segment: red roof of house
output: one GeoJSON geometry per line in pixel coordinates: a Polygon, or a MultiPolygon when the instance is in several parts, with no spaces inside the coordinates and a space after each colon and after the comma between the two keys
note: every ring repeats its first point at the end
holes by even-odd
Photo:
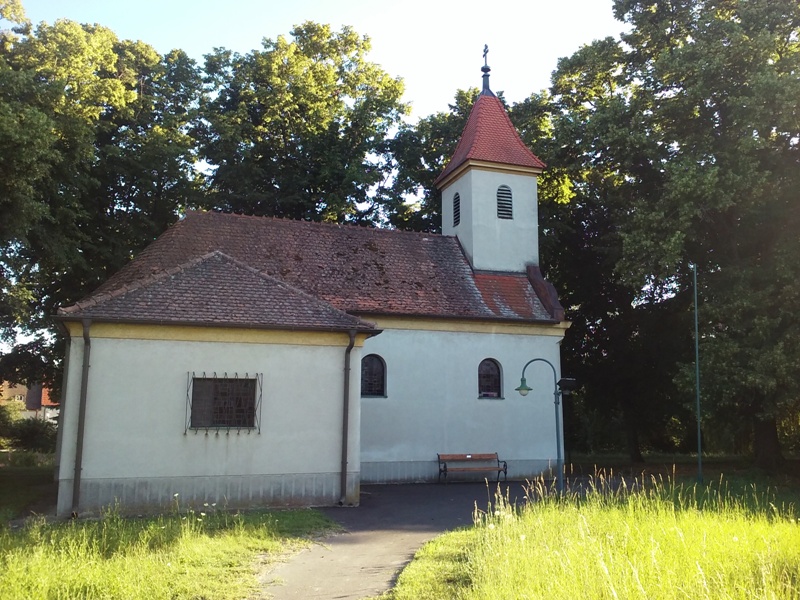
{"type": "Polygon", "coordinates": [[[43,388],[42,393],[42,407],[56,407],[60,405],[60,403],[51,399],[50,394],[50,388],[43,388]]]}
{"type": "Polygon", "coordinates": [[[523,273],[474,273],[454,236],[216,213],[191,211],[86,299],[58,312],[64,319],[93,318],[98,320],[186,322],[293,327],[363,327],[363,320],[345,321],[353,315],[386,315],[547,322],[558,321],[548,311],[523,273]]]}
{"type": "Polygon", "coordinates": [[[437,186],[466,161],[472,160],[539,169],[544,169],[545,165],[522,141],[500,100],[490,92],[483,92],[476,100],[455,151],[447,166],[434,182],[437,186]]]}

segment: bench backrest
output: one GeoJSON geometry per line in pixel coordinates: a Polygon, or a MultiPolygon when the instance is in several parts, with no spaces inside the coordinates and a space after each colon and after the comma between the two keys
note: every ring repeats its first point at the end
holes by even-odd
{"type": "Polygon", "coordinates": [[[438,454],[439,461],[498,461],[498,453],[472,453],[470,454],[438,454]]]}

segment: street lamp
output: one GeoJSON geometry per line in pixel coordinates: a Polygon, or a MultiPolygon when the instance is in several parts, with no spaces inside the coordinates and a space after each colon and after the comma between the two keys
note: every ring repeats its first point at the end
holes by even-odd
{"type": "Polygon", "coordinates": [[[553,373],[554,389],[555,420],[557,452],[557,488],[559,492],[564,492],[564,470],[561,439],[562,435],[561,426],[561,420],[559,396],[562,394],[567,395],[576,389],[577,383],[575,379],[571,378],[563,378],[557,381],[557,375],[555,367],[551,362],[543,358],[534,358],[526,363],[523,367],[520,386],[514,390],[517,391],[524,397],[533,389],[526,384],[525,373],[528,366],[535,362],[543,362],[550,366],[553,373]]]}

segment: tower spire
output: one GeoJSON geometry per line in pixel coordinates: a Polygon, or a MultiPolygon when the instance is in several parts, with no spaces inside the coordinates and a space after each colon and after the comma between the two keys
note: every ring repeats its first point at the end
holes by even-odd
{"type": "Polygon", "coordinates": [[[483,88],[481,94],[482,95],[496,96],[491,90],[489,84],[489,74],[491,70],[488,64],[488,59],[487,57],[489,49],[488,50],[488,45],[485,45],[483,52],[484,62],[484,66],[480,69],[483,73],[483,88]]]}

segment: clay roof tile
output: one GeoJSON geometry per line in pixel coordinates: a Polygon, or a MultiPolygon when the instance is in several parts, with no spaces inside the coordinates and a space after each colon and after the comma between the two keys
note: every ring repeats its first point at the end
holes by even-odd
{"type": "Polygon", "coordinates": [[[522,141],[500,100],[492,94],[480,94],[474,104],[453,156],[443,171],[434,182],[437,186],[459,167],[469,160],[473,160],[538,169],[544,169],[545,165],[522,141]]]}
{"type": "Polygon", "coordinates": [[[332,319],[325,326],[344,323],[342,315],[385,315],[537,321],[553,321],[523,274],[494,274],[489,277],[473,272],[456,237],[430,234],[219,213],[191,211],[86,299],[58,311],[62,318],[100,317],[160,320],[191,319],[216,323],[234,319],[243,324],[260,322],[257,316],[268,307],[262,324],[299,323],[303,314],[307,325],[322,326],[320,319],[332,319]],[[341,313],[335,318],[319,308],[320,303],[341,313]],[[225,306],[232,307],[226,317],[225,306]]]}

